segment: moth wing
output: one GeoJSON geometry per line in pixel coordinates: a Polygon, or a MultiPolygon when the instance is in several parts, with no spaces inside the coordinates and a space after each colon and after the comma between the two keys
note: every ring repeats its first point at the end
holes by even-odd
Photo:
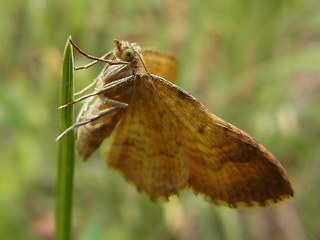
{"type": "Polygon", "coordinates": [[[188,176],[188,159],[181,145],[181,140],[176,129],[167,113],[165,106],[162,101],[154,91],[154,89],[147,76],[141,77],[138,75],[131,90],[129,104],[127,109],[122,118],[111,135],[110,146],[107,155],[107,161],[110,167],[118,170],[125,176],[127,180],[134,183],[138,189],[145,192],[153,199],[165,199],[170,195],[179,193],[179,191],[187,186],[188,176]]]}
{"type": "Polygon", "coordinates": [[[176,58],[171,55],[166,54],[156,51],[148,49],[144,49],[142,52],[143,59],[149,73],[159,76],[173,83],[177,82],[176,81],[177,67],[178,66],[176,58]]]}
{"type": "Polygon", "coordinates": [[[223,120],[213,114],[194,98],[179,87],[159,77],[154,77],[154,85],[156,89],[156,95],[160,99],[170,123],[173,125],[172,131],[176,131],[177,135],[176,137],[181,144],[185,154],[180,156],[183,157],[186,155],[189,168],[188,186],[192,188],[195,192],[200,193],[216,203],[229,205],[230,207],[245,203],[248,205],[255,204],[265,205],[272,201],[277,201],[287,197],[293,196],[293,190],[284,169],[278,161],[260,144],[244,132],[223,120]]]}

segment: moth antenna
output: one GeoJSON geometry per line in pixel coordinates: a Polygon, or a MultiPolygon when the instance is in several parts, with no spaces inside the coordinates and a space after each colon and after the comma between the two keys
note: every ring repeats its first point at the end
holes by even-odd
{"type": "Polygon", "coordinates": [[[145,64],[140,54],[137,52],[137,54],[141,62],[144,69],[149,77],[151,77],[151,76],[148,70],[147,69],[145,64]]]}

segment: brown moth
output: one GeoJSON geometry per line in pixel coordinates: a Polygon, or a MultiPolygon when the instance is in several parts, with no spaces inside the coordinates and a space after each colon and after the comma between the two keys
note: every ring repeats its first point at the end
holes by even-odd
{"type": "Polygon", "coordinates": [[[174,58],[151,51],[142,51],[139,45],[130,42],[114,40],[116,47],[101,58],[92,57],[81,50],[70,40],[73,46],[81,53],[95,61],[81,68],[88,68],[98,61],[103,61],[108,63],[94,82],[96,86],[95,91],[61,107],[66,107],[79,101],[86,100],[77,122],[58,137],[59,138],[71,130],[77,128],[77,150],[84,161],[96,150],[105,138],[110,137],[110,145],[106,157],[108,165],[122,173],[126,179],[148,195],[152,200],[166,199],[171,195],[179,194],[181,190],[189,188],[201,194],[214,203],[226,205],[230,207],[258,205],[262,206],[288,198],[295,194],[285,171],[279,162],[259,143],[243,131],[216,116],[193,97],[179,87],[174,84],[177,64],[174,58]]]}

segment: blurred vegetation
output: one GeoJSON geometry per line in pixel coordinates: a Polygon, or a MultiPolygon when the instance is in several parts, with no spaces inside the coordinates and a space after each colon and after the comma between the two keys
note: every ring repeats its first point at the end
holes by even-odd
{"type": "MultiPolygon", "coordinates": [[[[55,187],[57,161],[57,145],[54,139],[58,135],[59,113],[57,109],[63,50],[68,34],[87,52],[93,55],[100,56],[112,47],[114,38],[136,41],[140,44],[176,54],[179,59],[178,84],[200,100],[217,115],[246,131],[265,145],[281,162],[287,170],[296,192],[295,198],[264,209],[259,208],[235,210],[211,205],[190,192],[183,193],[179,199],[174,198],[168,203],[153,203],[144,195],[139,193],[118,174],[108,169],[104,163],[104,146],[86,164],[76,160],[74,206],[74,239],[92,240],[99,239],[261,239],[320,239],[319,205],[320,201],[320,147],[320,44],[320,2],[297,0],[213,0],[204,2],[195,0],[107,1],[72,0],[68,1],[15,0],[2,1],[0,11],[0,25],[2,32],[0,39],[0,148],[1,156],[0,179],[0,239],[52,239],[53,235],[55,187]]],[[[102,65],[75,73],[76,89],[80,89],[89,83],[101,70],[102,65]]],[[[89,61],[76,54],[75,64],[81,65],[89,61]]]]}

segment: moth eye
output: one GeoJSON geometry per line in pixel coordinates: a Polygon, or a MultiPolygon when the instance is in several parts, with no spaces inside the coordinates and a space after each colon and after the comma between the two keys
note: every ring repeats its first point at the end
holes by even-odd
{"type": "Polygon", "coordinates": [[[129,48],[127,49],[126,49],[122,52],[121,57],[122,60],[125,61],[129,62],[130,61],[133,59],[134,53],[133,49],[129,48]]]}

